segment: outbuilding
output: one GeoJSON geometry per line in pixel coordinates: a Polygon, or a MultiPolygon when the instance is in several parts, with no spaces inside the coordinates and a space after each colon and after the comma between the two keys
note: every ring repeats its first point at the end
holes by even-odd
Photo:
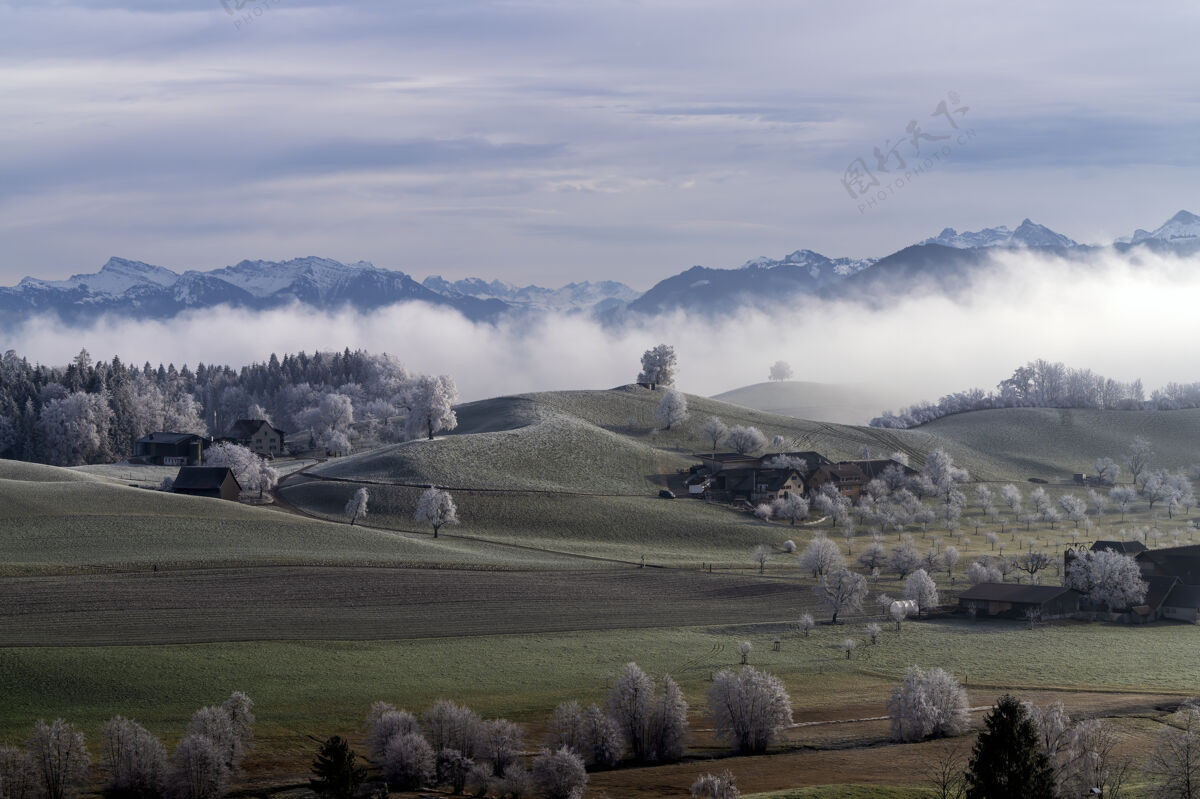
{"type": "Polygon", "coordinates": [[[1075,590],[1058,586],[1025,585],[1009,583],[983,582],[970,587],[959,595],[959,608],[964,611],[991,616],[1011,618],[1023,618],[1029,610],[1037,612],[1042,620],[1066,617],[1078,611],[1082,594],[1075,590]]]}
{"type": "Polygon", "coordinates": [[[238,501],[242,489],[230,468],[226,467],[185,466],[181,467],[173,485],[174,493],[238,501]]]}

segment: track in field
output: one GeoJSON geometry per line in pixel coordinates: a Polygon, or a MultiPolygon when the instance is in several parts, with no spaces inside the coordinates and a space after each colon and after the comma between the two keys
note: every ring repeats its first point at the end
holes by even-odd
{"type": "Polygon", "coordinates": [[[809,587],[796,582],[737,575],[643,569],[554,572],[501,572],[422,569],[280,567],[0,579],[0,646],[133,645],[265,640],[369,640],[543,633],[581,630],[747,624],[787,621],[814,607],[809,587]]]}

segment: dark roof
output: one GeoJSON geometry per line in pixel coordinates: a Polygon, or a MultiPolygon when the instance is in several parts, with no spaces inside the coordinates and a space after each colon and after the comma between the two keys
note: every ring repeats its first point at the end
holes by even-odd
{"type": "Polygon", "coordinates": [[[190,490],[219,490],[228,475],[241,490],[229,467],[182,466],[173,484],[175,490],[183,489],[190,490]]]}
{"type": "Polygon", "coordinates": [[[760,456],[749,454],[741,454],[733,452],[720,452],[716,453],[699,453],[694,456],[701,459],[710,461],[721,462],[741,460],[757,460],[760,456]]]}
{"type": "Polygon", "coordinates": [[[818,471],[818,473],[823,472],[827,475],[836,479],[841,482],[848,482],[853,481],[862,482],[866,482],[866,476],[861,468],[853,463],[845,462],[847,463],[829,464],[823,465],[818,471]]]}
{"type": "Polygon", "coordinates": [[[793,475],[800,476],[796,469],[731,469],[722,471],[719,475],[725,478],[725,490],[732,491],[745,491],[757,493],[757,484],[766,484],[766,491],[778,491],[793,475]]]}
{"type": "Polygon", "coordinates": [[[285,435],[283,431],[275,428],[264,420],[248,420],[245,419],[234,422],[222,437],[228,439],[250,439],[265,425],[275,431],[282,439],[285,435]]]}
{"type": "Polygon", "coordinates": [[[1139,564],[1152,564],[1153,569],[1168,575],[1179,577],[1185,584],[1194,585],[1200,585],[1200,546],[1196,545],[1158,549],[1148,549],[1136,555],[1139,564]]]}
{"type": "Polygon", "coordinates": [[[1104,540],[1106,541],[1096,541],[1091,548],[1092,551],[1111,551],[1123,554],[1136,554],[1148,549],[1142,542],[1136,541],[1104,540]]]}
{"type": "Polygon", "coordinates": [[[153,432],[137,440],[137,443],[147,443],[178,444],[190,442],[192,439],[204,440],[204,437],[196,434],[164,432],[153,432]]]}
{"type": "Polygon", "coordinates": [[[1161,604],[1170,607],[1200,608],[1200,586],[1191,586],[1180,583],[1175,585],[1168,595],[1161,604]]]}
{"type": "Polygon", "coordinates": [[[1026,585],[1010,583],[999,583],[983,582],[964,590],[959,596],[960,600],[1007,602],[1027,604],[1042,604],[1052,600],[1067,592],[1079,596],[1079,592],[1060,586],[1026,585]]]}

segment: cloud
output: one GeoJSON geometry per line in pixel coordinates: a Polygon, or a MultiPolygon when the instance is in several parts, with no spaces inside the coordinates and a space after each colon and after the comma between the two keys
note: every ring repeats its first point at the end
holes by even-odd
{"type": "Polygon", "coordinates": [[[798,379],[829,383],[868,383],[883,388],[894,408],[975,386],[989,389],[1027,361],[1042,357],[1125,381],[1141,377],[1148,388],[1200,379],[1183,353],[1200,337],[1200,317],[1193,306],[1200,291],[1200,271],[1195,260],[1144,254],[1132,259],[1105,250],[1086,260],[1067,260],[1020,251],[995,254],[994,262],[960,299],[928,294],[901,297],[879,311],[849,301],[825,302],[809,298],[717,319],[678,313],[619,328],[605,327],[581,315],[524,316],[496,324],[473,323],[454,312],[421,304],[406,304],[361,314],[350,309],[322,313],[299,307],[256,313],[226,308],[192,313],[164,322],[109,319],[81,330],[44,318],[32,320],[8,339],[20,354],[42,363],[65,364],[82,346],[101,359],[116,355],[131,363],[225,363],[235,366],[266,360],[270,353],[358,348],[396,355],[413,371],[454,375],[464,400],[540,390],[603,389],[633,381],[643,351],[663,341],[674,346],[679,356],[679,388],[706,396],[764,380],[776,359],[791,362],[798,379]]]}

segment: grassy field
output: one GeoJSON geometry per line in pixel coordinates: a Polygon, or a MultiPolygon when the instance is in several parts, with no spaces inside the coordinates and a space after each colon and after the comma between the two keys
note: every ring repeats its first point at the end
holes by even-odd
{"type": "Polygon", "coordinates": [[[885,408],[904,402],[895,393],[883,387],[866,384],[832,384],[789,380],[757,383],[714,395],[713,399],[774,414],[815,421],[854,425],[866,425],[870,419],[880,415],[885,408]]]}
{"type": "MultiPolygon", "coordinates": [[[[704,693],[715,670],[737,666],[737,641],[752,641],[751,663],[782,676],[793,695],[797,721],[821,723],[790,732],[786,753],[765,759],[730,758],[745,793],[808,784],[784,797],[916,796],[921,749],[885,746],[886,722],[823,723],[880,716],[889,686],[909,665],[942,666],[969,682],[973,702],[989,703],[1001,689],[1087,699],[1101,711],[1127,694],[1184,695],[1200,684],[1200,628],[1169,623],[1136,628],[1067,622],[1029,630],[1014,623],[922,619],[867,645],[864,615],[800,638],[788,624],[812,605],[811,580],[780,547],[786,538],[802,546],[820,529],[857,555],[874,531],[861,524],[848,541],[820,522],[798,526],[762,522],[718,504],[656,498],[660,486],[676,487],[692,453],[709,449],[696,430],[709,414],[789,439],[789,448],[818,450],[835,459],[903,451],[918,465],[932,448],[945,446],[976,480],[1017,483],[1027,495],[1029,476],[1044,479],[1051,499],[1080,490],[1068,481],[1100,455],[1120,458],[1135,434],[1152,440],[1155,468],[1190,465],[1200,412],[1066,412],[1024,409],[956,415],[912,431],[887,431],[799,420],[693,396],[690,420],[668,431],[657,430],[652,413],[662,393],[627,387],[610,391],[544,393],[468,404],[455,433],[330,461],[288,479],[280,508],[251,507],[127,487],[122,467],[70,470],[0,461],[0,688],[0,742],[20,742],[35,718],[63,715],[94,733],[115,712],[138,718],[173,743],[193,710],[242,688],[258,702],[260,747],[247,766],[284,783],[304,769],[312,735],[360,734],[361,717],[376,698],[418,710],[443,696],[528,724],[533,735],[560,700],[599,701],[614,671],[628,659],[681,680],[700,730],[704,693]],[[421,484],[451,485],[463,522],[436,539],[410,519],[421,484]],[[342,507],[360,485],[372,494],[366,525],[346,525],[342,507]],[[764,579],[754,577],[749,551],[762,542],[775,551],[764,579]],[[839,644],[848,635],[862,644],[848,661],[839,644]],[[700,574],[700,564],[716,564],[717,574],[700,574]],[[284,512],[292,504],[314,519],[284,512]]],[[[908,528],[919,550],[955,545],[964,553],[953,580],[936,575],[950,599],[972,557],[1034,548],[1059,555],[1067,544],[1147,528],[1152,546],[1189,542],[1196,533],[1189,518],[1169,519],[1139,499],[1125,519],[1112,510],[1080,526],[988,518],[972,504],[957,530],[908,528]]],[[[595,796],[654,796],[654,785],[682,791],[708,763],[692,762],[676,767],[619,770],[594,777],[595,796]]],[[[893,575],[885,575],[874,591],[902,592],[893,575]]],[[[693,743],[702,757],[715,751],[702,731],[693,743]]]]}

